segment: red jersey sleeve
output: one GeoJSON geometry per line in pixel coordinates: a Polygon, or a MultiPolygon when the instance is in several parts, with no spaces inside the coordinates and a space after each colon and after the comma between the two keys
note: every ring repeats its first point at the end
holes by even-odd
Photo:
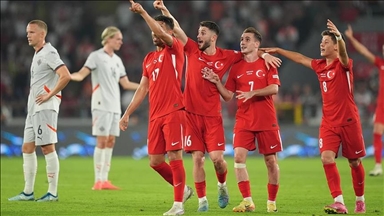
{"type": "Polygon", "coordinates": [[[187,53],[191,53],[195,52],[199,50],[198,48],[198,44],[195,41],[188,37],[187,43],[186,43],[184,47],[184,51],[187,53]]]}
{"type": "Polygon", "coordinates": [[[271,66],[268,72],[268,77],[267,81],[268,85],[275,84],[277,84],[279,87],[281,84],[279,78],[278,72],[276,68],[272,67],[271,66]]]}
{"type": "Polygon", "coordinates": [[[375,56],[375,58],[374,63],[376,67],[378,67],[380,73],[383,73],[384,71],[384,59],[379,57],[380,56],[375,56]]]}
{"type": "Polygon", "coordinates": [[[225,84],[225,88],[232,92],[235,92],[236,90],[236,81],[235,79],[236,75],[236,71],[231,69],[230,67],[228,78],[227,76],[227,80],[225,84]]]}
{"type": "Polygon", "coordinates": [[[149,77],[146,65],[148,65],[148,57],[150,54],[149,52],[145,57],[142,64],[142,76],[144,76],[148,78],[149,78],[149,77]]]}

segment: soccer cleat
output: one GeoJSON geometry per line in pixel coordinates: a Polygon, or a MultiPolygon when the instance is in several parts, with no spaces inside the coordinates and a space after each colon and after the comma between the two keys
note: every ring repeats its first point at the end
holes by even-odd
{"type": "Polygon", "coordinates": [[[104,184],[100,181],[97,181],[92,188],[92,190],[102,190],[102,185],[104,184]]]}
{"type": "Polygon", "coordinates": [[[220,208],[224,208],[228,205],[229,199],[228,190],[226,185],[221,185],[223,186],[218,185],[218,204],[220,208]]]}
{"type": "Polygon", "coordinates": [[[46,194],[42,197],[36,200],[36,202],[49,202],[58,201],[58,196],[55,196],[48,192],[47,194],[46,194]]]}
{"type": "Polygon", "coordinates": [[[187,190],[188,191],[184,192],[183,197],[183,203],[184,203],[193,196],[193,189],[189,186],[187,186],[187,190]]]}
{"type": "Polygon", "coordinates": [[[364,201],[356,201],[355,208],[354,212],[357,213],[364,213],[366,212],[365,203],[364,201]]]}
{"type": "Polygon", "coordinates": [[[13,197],[7,199],[10,201],[34,201],[34,195],[33,191],[31,194],[26,194],[23,192],[21,192],[21,193],[13,197]]]}
{"type": "Polygon", "coordinates": [[[201,202],[199,202],[199,206],[197,211],[200,212],[207,212],[209,208],[208,201],[209,200],[205,200],[201,202]]]}
{"type": "Polygon", "coordinates": [[[328,205],[324,207],[324,211],[328,214],[347,214],[348,212],[348,211],[345,205],[339,202],[335,202],[335,203],[328,205]]]}
{"type": "Polygon", "coordinates": [[[253,212],[255,210],[255,206],[254,203],[246,200],[243,200],[239,205],[234,207],[233,210],[233,212],[253,212]]]}
{"type": "Polygon", "coordinates": [[[163,216],[170,216],[183,215],[184,213],[184,209],[181,207],[175,206],[174,204],[171,209],[163,214],[163,216]]]}
{"type": "Polygon", "coordinates": [[[267,203],[267,212],[278,212],[276,205],[276,203],[274,203],[270,202],[272,203],[267,203]]]}
{"type": "Polygon", "coordinates": [[[378,176],[383,174],[383,172],[381,164],[376,164],[373,170],[372,169],[369,173],[370,176],[378,176]]]}
{"type": "Polygon", "coordinates": [[[108,181],[103,182],[101,188],[103,190],[120,190],[120,188],[112,184],[111,182],[107,180],[108,181]]]}

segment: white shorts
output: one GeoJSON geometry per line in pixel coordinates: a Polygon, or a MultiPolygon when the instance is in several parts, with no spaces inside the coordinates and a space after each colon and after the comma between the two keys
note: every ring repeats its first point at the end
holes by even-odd
{"type": "Polygon", "coordinates": [[[92,134],[95,136],[110,136],[110,135],[118,137],[120,134],[119,124],[120,118],[120,114],[106,111],[98,110],[93,110],[92,113],[92,134]]]}
{"type": "Polygon", "coordinates": [[[53,144],[57,143],[57,127],[58,113],[54,110],[42,110],[37,112],[33,115],[28,114],[25,122],[24,135],[24,143],[30,143],[34,142],[36,146],[40,146],[49,144],[53,144]]]}

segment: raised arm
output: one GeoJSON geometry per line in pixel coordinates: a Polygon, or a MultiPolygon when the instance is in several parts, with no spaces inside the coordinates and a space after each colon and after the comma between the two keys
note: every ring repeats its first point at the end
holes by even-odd
{"type": "Polygon", "coordinates": [[[281,55],[295,62],[296,63],[301,64],[311,69],[312,69],[311,63],[312,59],[297,52],[285,50],[284,49],[275,47],[276,48],[260,48],[260,50],[271,54],[274,53],[280,54],[281,55]]]}
{"type": "Polygon", "coordinates": [[[124,131],[127,129],[130,115],[137,109],[142,102],[146,96],[149,90],[149,82],[147,77],[143,76],[137,89],[132,99],[120,121],[119,125],[121,130],[124,131]]]}
{"type": "Polygon", "coordinates": [[[346,37],[349,39],[353,47],[362,55],[366,58],[369,62],[374,63],[375,59],[375,55],[372,53],[362,44],[353,36],[353,31],[351,25],[348,25],[348,27],[346,31],[345,32],[346,37]]]}
{"type": "Polygon", "coordinates": [[[269,70],[269,67],[272,66],[274,68],[280,67],[282,62],[281,59],[271,55],[270,54],[265,52],[261,50],[258,50],[257,55],[265,60],[265,64],[268,70],[269,70]]]}
{"type": "Polygon", "coordinates": [[[70,74],[70,77],[72,81],[76,81],[80,82],[81,81],[90,74],[91,70],[87,67],[82,67],[80,71],[70,74]]]}
{"type": "Polygon", "coordinates": [[[337,41],[339,57],[340,61],[344,67],[348,66],[349,60],[348,54],[347,53],[345,41],[343,39],[341,34],[337,28],[333,23],[332,21],[328,19],[327,22],[327,26],[331,33],[333,33],[335,36],[337,41]]]}
{"type": "Polygon", "coordinates": [[[164,4],[163,0],[155,0],[153,4],[155,9],[161,10],[162,14],[173,19],[174,23],[174,33],[175,37],[179,39],[184,46],[187,43],[188,39],[188,37],[180,26],[178,22],[172,15],[169,11],[164,4]]]}
{"type": "Polygon", "coordinates": [[[131,5],[130,10],[133,12],[140,14],[146,22],[149,27],[154,34],[159,38],[163,40],[168,46],[172,46],[173,44],[173,39],[171,35],[165,32],[165,31],[156,20],[153,19],[143,8],[139,3],[136,3],[132,0],[130,0],[131,5]]]}

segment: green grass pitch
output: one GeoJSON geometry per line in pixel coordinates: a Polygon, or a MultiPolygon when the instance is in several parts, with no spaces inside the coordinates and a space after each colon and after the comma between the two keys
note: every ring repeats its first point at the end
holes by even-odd
{"type": "MultiPolygon", "coordinates": [[[[90,215],[94,216],[103,215],[161,215],[169,209],[173,202],[172,187],[165,182],[158,174],[149,167],[148,159],[134,160],[128,157],[114,157],[109,178],[116,185],[122,187],[121,191],[91,191],[94,179],[92,158],[71,157],[60,161],[61,165],[59,185],[59,202],[53,203],[21,202],[10,202],[6,199],[15,195],[23,190],[22,159],[1,157],[1,216],[12,215],[90,215]]],[[[277,205],[279,212],[275,215],[294,216],[300,215],[317,216],[324,215],[323,206],[331,203],[332,201],[326,182],[323,169],[319,158],[287,158],[279,162],[281,174],[280,181],[280,187],[277,199],[277,205]]],[[[219,209],[217,202],[217,182],[211,160],[206,160],[207,194],[210,210],[205,213],[197,213],[197,195],[193,196],[190,200],[185,203],[185,215],[268,215],[266,208],[267,192],[266,187],[267,181],[266,170],[263,159],[254,157],[248,159],[247,166],[250,176],[252,195],[257,208],[253,213],[234,213],[231,209],[241,201],[241,195],[238,189],[233,170],[233,158],[227,156],[228,172],[227,183],[230,195],[230,204],[224,209],[219,209]]],[[[371,177],[367,175],[365,184],[367,189],[365,193],[367,213],[364,215],[383,215],[383,176],[371,177]]],[[[353,214],[355,197],[353,192],[350,169],[345,158],[339,158],[337,162],[341,177],[344,198],[350,214],[353,214]]],[[[46,193],[47,183],[45,172],[45,161],[43,157],[39,157],[38,166],[38,172],[35,185],[35,196],[39,197],[46,193]]],[[[184,162],[187,176],[187,184],[194,188],[192,174],[192,162],[190,157],[186,157],[184,162]]],[[[363,162],[367,173],[374,163],[372,158],[366,158],[363,162]]]]}

